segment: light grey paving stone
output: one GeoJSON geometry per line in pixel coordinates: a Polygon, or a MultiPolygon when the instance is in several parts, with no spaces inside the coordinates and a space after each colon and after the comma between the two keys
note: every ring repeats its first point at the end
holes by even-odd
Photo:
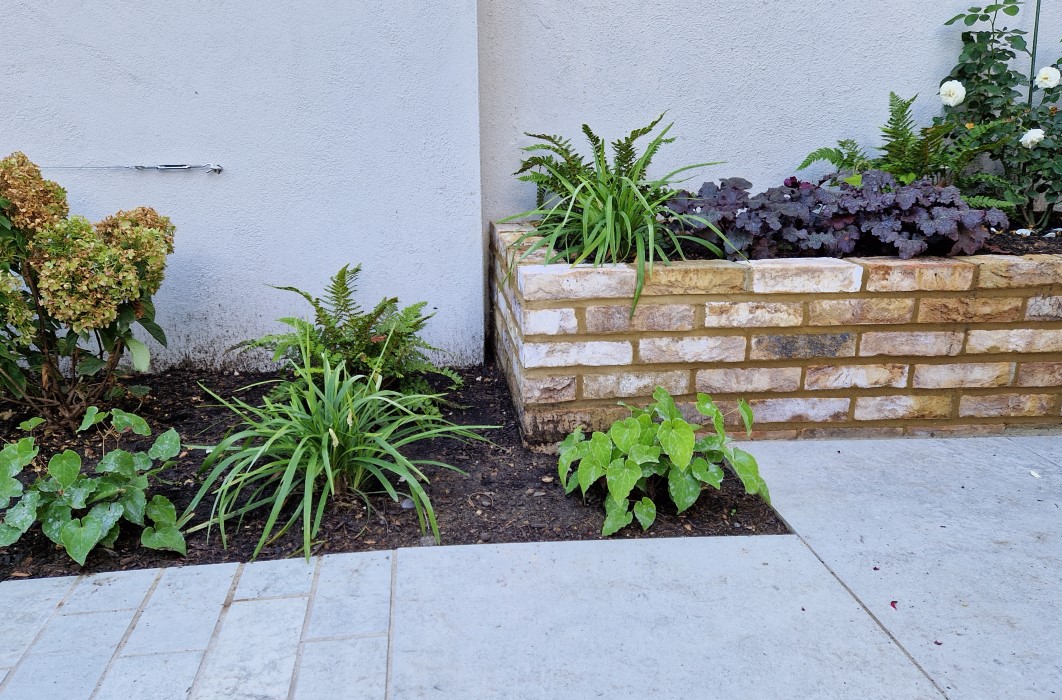
{"type": "Polygon", "coordinates": [[[0,582],[0,667],[14,666],[49,618],[56,612],[56,608],[77,580],[76,577],[54,578],[0,582]]]}
{"type": "Polygon", "coordinates": [[[74,653],[87,649],[96,650],[109,649],[113,652],[125,634],[136,610],[119,610],[55,616],[48,622],[41,635],[28,651],[29,655],[74,653]]]}
{"type": "Polygon", "coordinates": [[[0,692],[1,700],[88,700],[111,658],[113,650],[95,649],[76,654],[48,655],[28,655],[11,674],[0,692]]]}
{"type": "Polygon", "coordinates": [[[293,700],[349,700],[356,698],[383,700],[385,691],[387,660],[387,636],[306,642],[303,647],[302,658],[293,700]]]}
{"type": "Polygon", "coordinates": [[[776,508],[952,698],[1047,697],[1062,690],[1062,627],[1055,622],[1062,618],[1062,484],[1058,468],[1006,438],[975,439],[756,443],[748,447],[758,458],[776,508]]]}
{"type": "Polygon", "coordinates": [[[280,597],[308,595],[311,589],[316,563],[315,559],[308,562],[304,557],[295,559],[255,562],[246,565],[241,575],[235,594],[236,600],[270,597],[280,597]]]}
{"type": "Polygon", "coordinates": [[[188,696],[204,653],[196,651],[169,654],[133,656],[116,659],[107,672],[93,700],[185,700],[188,696]]]}
{"type": "Polygon", "coordinates": [[[795,536],[760,536],[449,547],[398,550],[391,683],[394,698],[447,697],[466,698],[701,698],[705,697],[776,698],[940,698],[937,691],[795,536]]]}
{"type": "Polygon", "coordinates": [[[308,631],[306,639],[340,637],[387,632],[389,623],[391,578],[391,552],[370,552],[363,553],[328,555],[323,557],[308,631]]]}
{"type": "Polygon", "coordinates": [[[215,646],[208,651],[195,692],[197,698],[215,698],[263,700],[267,698],[287,698],[294,669],[299,640],[304,623],[308,600],[304,598],[281,598],[269,600],[235,602],[229,609],[219,633],[215,646]]]}
{"type": "Polygon", "coordinates": [[[60,614],[66,614],[112,610],[135,609],[142,603],[152,583],[158,574],[159,569],[149,569],[124,572],[114,572],[91,575],[81,579],[76,587],[60,610],[60,614]]]}
{"type": "Polygon", "coordinates": [[[0,668],[0,683],[1,685],[8,674],[10,670],[11,669],[4,668],[0,668]]]}
{"type": "MultiPolygon", "coordinates": [[[[1062,469],[1062,435],[1055,436],[1030,436],[1009,438],[1012,442],[1036,453],[1062,469]]],[[[1062,477],[1056,469],[1051,472],[1058,477],[1062,477]]]]}
{"type": "Polygon", "coordinates": [[[205,650],[209,642],[238,567],[236,563],[172,568],[165,571],[123,650],[123,655],[205,650]]]}

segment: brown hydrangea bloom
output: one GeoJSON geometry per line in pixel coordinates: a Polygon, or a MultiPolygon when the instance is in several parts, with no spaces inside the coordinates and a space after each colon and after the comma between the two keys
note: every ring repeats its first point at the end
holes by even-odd
{"type": "Polygon", "coordinates": [[[74,216],[38,233],[31,242],[30,261],[38,276],[38,287],[45,310],[56,320],[70,325],[75,332],[106,327],[117,318],[119,307],[140,297],[140,281],[133,253],[108,245],[85,217],[74,216]]]}
{"type": "Polygon", "coordinates": [[[175,229],[169,218],[148,207],[139,207],[130,211],[120,211],[96,224],[96,230],[102,240],[120,253],[125,261],[134,264],[139,272],[141,290],[152,296],[157,292],[163,280],[167,255],[173,252],[173,246],[175,229]]]}
{"type": "Polygon", "coordinates": [[[8,200],[9,204],[3,207],[4,214],[11,220],[13,228],[29,233],[34,233],[57,223],[67,215],[69,210],[64,189],[55,182],[43,179],[39,168],[21,152],[16,152],[0,161],[0,199],[8,200]]]}
{"type": "Polygon", "coordinates": [[[5,324],[17,333],[18,341],[21,345],[28,346],[32,343],[34,331],[33,321],[34,315],[24,296],[22,281],[20,277],[8,271],[0,270],[0,322],[5,324]]]}

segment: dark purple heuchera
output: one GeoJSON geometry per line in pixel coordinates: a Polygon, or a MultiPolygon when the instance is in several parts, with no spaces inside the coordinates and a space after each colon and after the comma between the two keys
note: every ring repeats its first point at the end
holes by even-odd
{"type": "MultiPolygon", "coordinates": [[[[902,186],[888,173],[873,170],[864,174],[861,187],[844,184],[836,191],[791,177],[783,185],[749,197],[750,182],[737,178],[722,180],[718,186],[707,182],[695,196],[684,192],[670,203],[676,212],[698,214],[716,225],[726,238],[726,250],[733,257],[769,258],[791,256],[897,255],[904,259],[923,254],[950,255],[977,253],[989,236],[991,227],[1004,228],[1009,224],[1002,211],[970,209],[955,187],[939,187],[926,180],[902,186]]],[[[697,234],[722,246],[715,233],[706,228],[697,234]]]]}

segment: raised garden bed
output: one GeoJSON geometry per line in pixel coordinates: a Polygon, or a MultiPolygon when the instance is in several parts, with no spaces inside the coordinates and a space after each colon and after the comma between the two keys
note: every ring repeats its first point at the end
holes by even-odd
{"type": "Polygon", "coordinates": [[[538,253],[521,261],[510,276],[511,245],[529,228],[514,224],[494,224],[491,231],[492,285],[495,349],[514,396],[524,439],[530,443],[554,443],[578,425],[600,430],[627,412],[617,403],[646,404],[655,386],[663,386],[691,413],[696,392],[710,393],[737,425],[736,400],[747,398],[756,415],[756,438],[978,434],[1062,425],[1062,255],[980,255],[958,258],[884,258],[681,261],[654,267],[632,320],[628,317],[635,280],[634,266],[544,265],[538,253]]]}

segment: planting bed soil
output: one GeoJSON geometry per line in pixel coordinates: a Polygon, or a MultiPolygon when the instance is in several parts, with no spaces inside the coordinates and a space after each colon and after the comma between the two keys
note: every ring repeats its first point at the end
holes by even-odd
{"type": "MultiPolygon", "coordinates": [[[[492,364],[462,371],[466,387],[452,394],[453,405],[443,411],[455,423],[498,425],[487,433],[494,444],[439,441],[418,447],[419,455],[459,466],[467,475],[431,468],[429,490],[438,518],[443,545],[598,539],[603,517],[603,491],[591,491],[585,504],[576,494],[566,496],[556,480],[556,457],[523,448],[505,379],[492,364]]],[[[248,518],[224,550],[215,531],[208,540],[203,531],[187,535],[188,557],[140,548],[138,528],[126,527],[113,550],[95,549],[82,569],[35,527],[13,546],[0,550],[0,579],[69,575],[106,571],[249,560],[266,514],[258,517],[248,518]]],[[[206,373],[200,370],[174,369],[157,375],[137,378],[153,392],[142,404],[134,402],[122,408],[138,413],[150,423],[156,435],[171,427],[177,429],[185,445],[210,445],[219,440],[231,424],[231,415],[198,386],[199,382],[224,397],[249,384],[273,378],[262,374],[206,373]]],[[[746,495],[736,478],[729,477],[721,491],[707,489],[695,505],[681,516],[667,510],[670,500],[659,498],[660,515],[648,533],[630,526],[612,538],[722,535],[783,534],[788,531],[772,509],[756,497],[746,495]]],[[[337,501],[326,515],[314,554],[378,550],[434,544],[433,538],[422,539],[414,510],[407,510],[382,495],[373,497],[371,513],[357,497],[337,501]]],[[[174,467],[160,475],[170,483],[158,485],[154,491],[171,498],[180,514],[199,488],[196,473],[204,452],[184,449],[174,467]]],[[[100,457],[99,437],[39,436],[42,458],[65,448],[79,451],[90,466],[100,457]]],[[[266,547],[259,560],[298,556],[302,533],[294,529],[274,545],[266,547]]],[[[25,416],[12,415],[0,421],[0,433],[7,441],[22,435],[16,425],[25,416]]],[[[147,449],[153,438],[123,440],[122,449],[147,449]]],[[[262,388],[239,394],[246,399],[264,392],[262,388]]]]}
{"type": "Polygon", "coordinates": [[[1011,232],[991,236],[983,252],[992,253],[1020,255],[1033,254],[1062,254],[1062,233],[1052,238],[1048,238],[1040,236],[1029,236],[1025,237],[1017,235],[1011,232]]]}

